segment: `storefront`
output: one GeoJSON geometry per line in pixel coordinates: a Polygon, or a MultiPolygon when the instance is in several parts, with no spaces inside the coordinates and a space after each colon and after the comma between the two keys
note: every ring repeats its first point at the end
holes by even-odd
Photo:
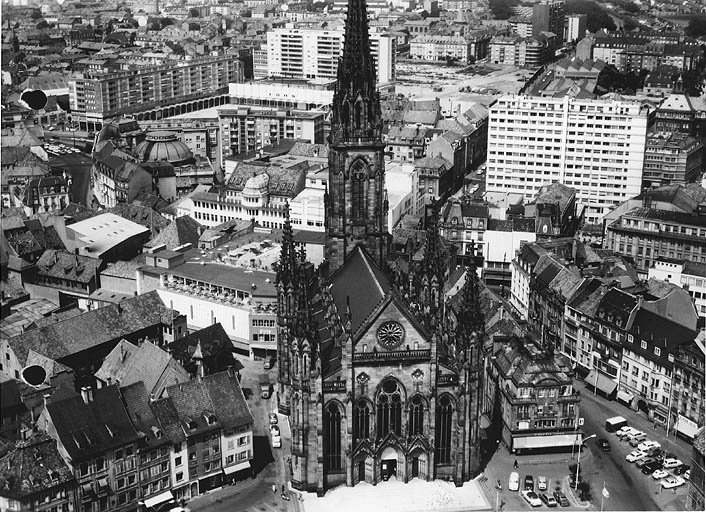
{"type": "Polygon", "coordinates": [[[246,479],[252,476],[251,466],[249,461],[246,461],[230,466],[224,468],[225,481],[229,482],[233,482],[246,479]]]}
{"type": "Polygon", "coordinates": [[[608,398],[612,398],[616,390],[618,384],[614,381],[593,368],[585,379],[586,385],[596,390],[608,398]]]}
{"type": "Polygon", "coordinates": [[[697,424],[693,421],[679,414],[674,428],[678,436],[690,442],[692,442],[699,428],[697,424]]]}

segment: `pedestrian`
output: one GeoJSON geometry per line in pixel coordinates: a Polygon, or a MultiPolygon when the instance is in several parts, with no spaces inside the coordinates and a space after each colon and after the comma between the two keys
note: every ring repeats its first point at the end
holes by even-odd
{"type": "Polygon", "coordinates": [[[653,429],[654,428],[655,431],[657,428],[657,424],[655,421],[654,425],[653,429]]]}
{"type": "Polygon", "coordinates": [[[516,459],[515,458],[514,465],[514,469],[517,469],[518,467],[518,463],[516,459]]]}

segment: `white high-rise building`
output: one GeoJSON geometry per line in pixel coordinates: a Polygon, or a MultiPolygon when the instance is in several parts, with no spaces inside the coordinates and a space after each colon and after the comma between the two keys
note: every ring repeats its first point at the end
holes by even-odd
{"type": "MultiPolygon", "coordinates": [[[[344,33],[342,27],[332,30],[326,30],[315,28],[297,28],[291,27],[271,29],[267,34],[267,64],[268,76],[303,79],[336,79],[338,60],[343,51],[344,33]]],[[[389,83],[395,79],[396,39],[386,33],[371,30],[370,37],[371,52],[376,63],[378,74],[378,85],[389,83]]]]}
{"type": "Polygon", "coordinates": [[[526,200],[531,200],[543,183],[560,182],[576,189],[578,202],[586,207],[586,224],[596,224],[616,205],[640,193],[648,120],[652,107],[638,100],[622,97],[598,99],[553,98],[518,96],[502,96],[491,106],[489,116],[487,175],[487,192],[511,192],[523,194],[526,200]]]}
{"type": "Polygon", "coordinates": [[[585,37],[587,22],[587,14],[572,14],[567,16],[566,23],[566,29],[565,40],[570,42],[575,41],[579,41],[585,37]]]}

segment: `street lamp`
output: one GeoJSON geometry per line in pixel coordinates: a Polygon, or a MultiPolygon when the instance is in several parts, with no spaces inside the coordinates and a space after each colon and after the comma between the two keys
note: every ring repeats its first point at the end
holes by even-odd
{"type": "Polygon", "coordinates": [[[579,443],[579,448],[578,452],[577,465],[576,472],[575,485],[574,489],[576,490],[577,489],[579,473],[580,469],[580,461],[581,449],[583,442],[587,441],[589,439],[596,437],[596,433],[592,435],[587,437],[583,439],[581,443],[579,443]]]}

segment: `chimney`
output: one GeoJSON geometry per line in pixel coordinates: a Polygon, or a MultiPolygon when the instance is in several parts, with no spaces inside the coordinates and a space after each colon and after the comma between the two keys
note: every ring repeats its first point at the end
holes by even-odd
{"type": "Polygon", "coordinates": [[[82,386],[81,389],[81,395],[84,402],[85,403],[87,404],[89,402],[88,389],[86,386],[82,386]]]}
{"type": "Polygon", "coordinates": [[[150,402],[154,402],[156,399],[155,393],[150,393],[149,396],[149,400],[150,402]]]}
{"type": "Polygon", "coordinates": [[[92,402],[94,397],[93,394],[93,388],[91,387],[87,387],[88,401],[91,402],[92,402]]]}

